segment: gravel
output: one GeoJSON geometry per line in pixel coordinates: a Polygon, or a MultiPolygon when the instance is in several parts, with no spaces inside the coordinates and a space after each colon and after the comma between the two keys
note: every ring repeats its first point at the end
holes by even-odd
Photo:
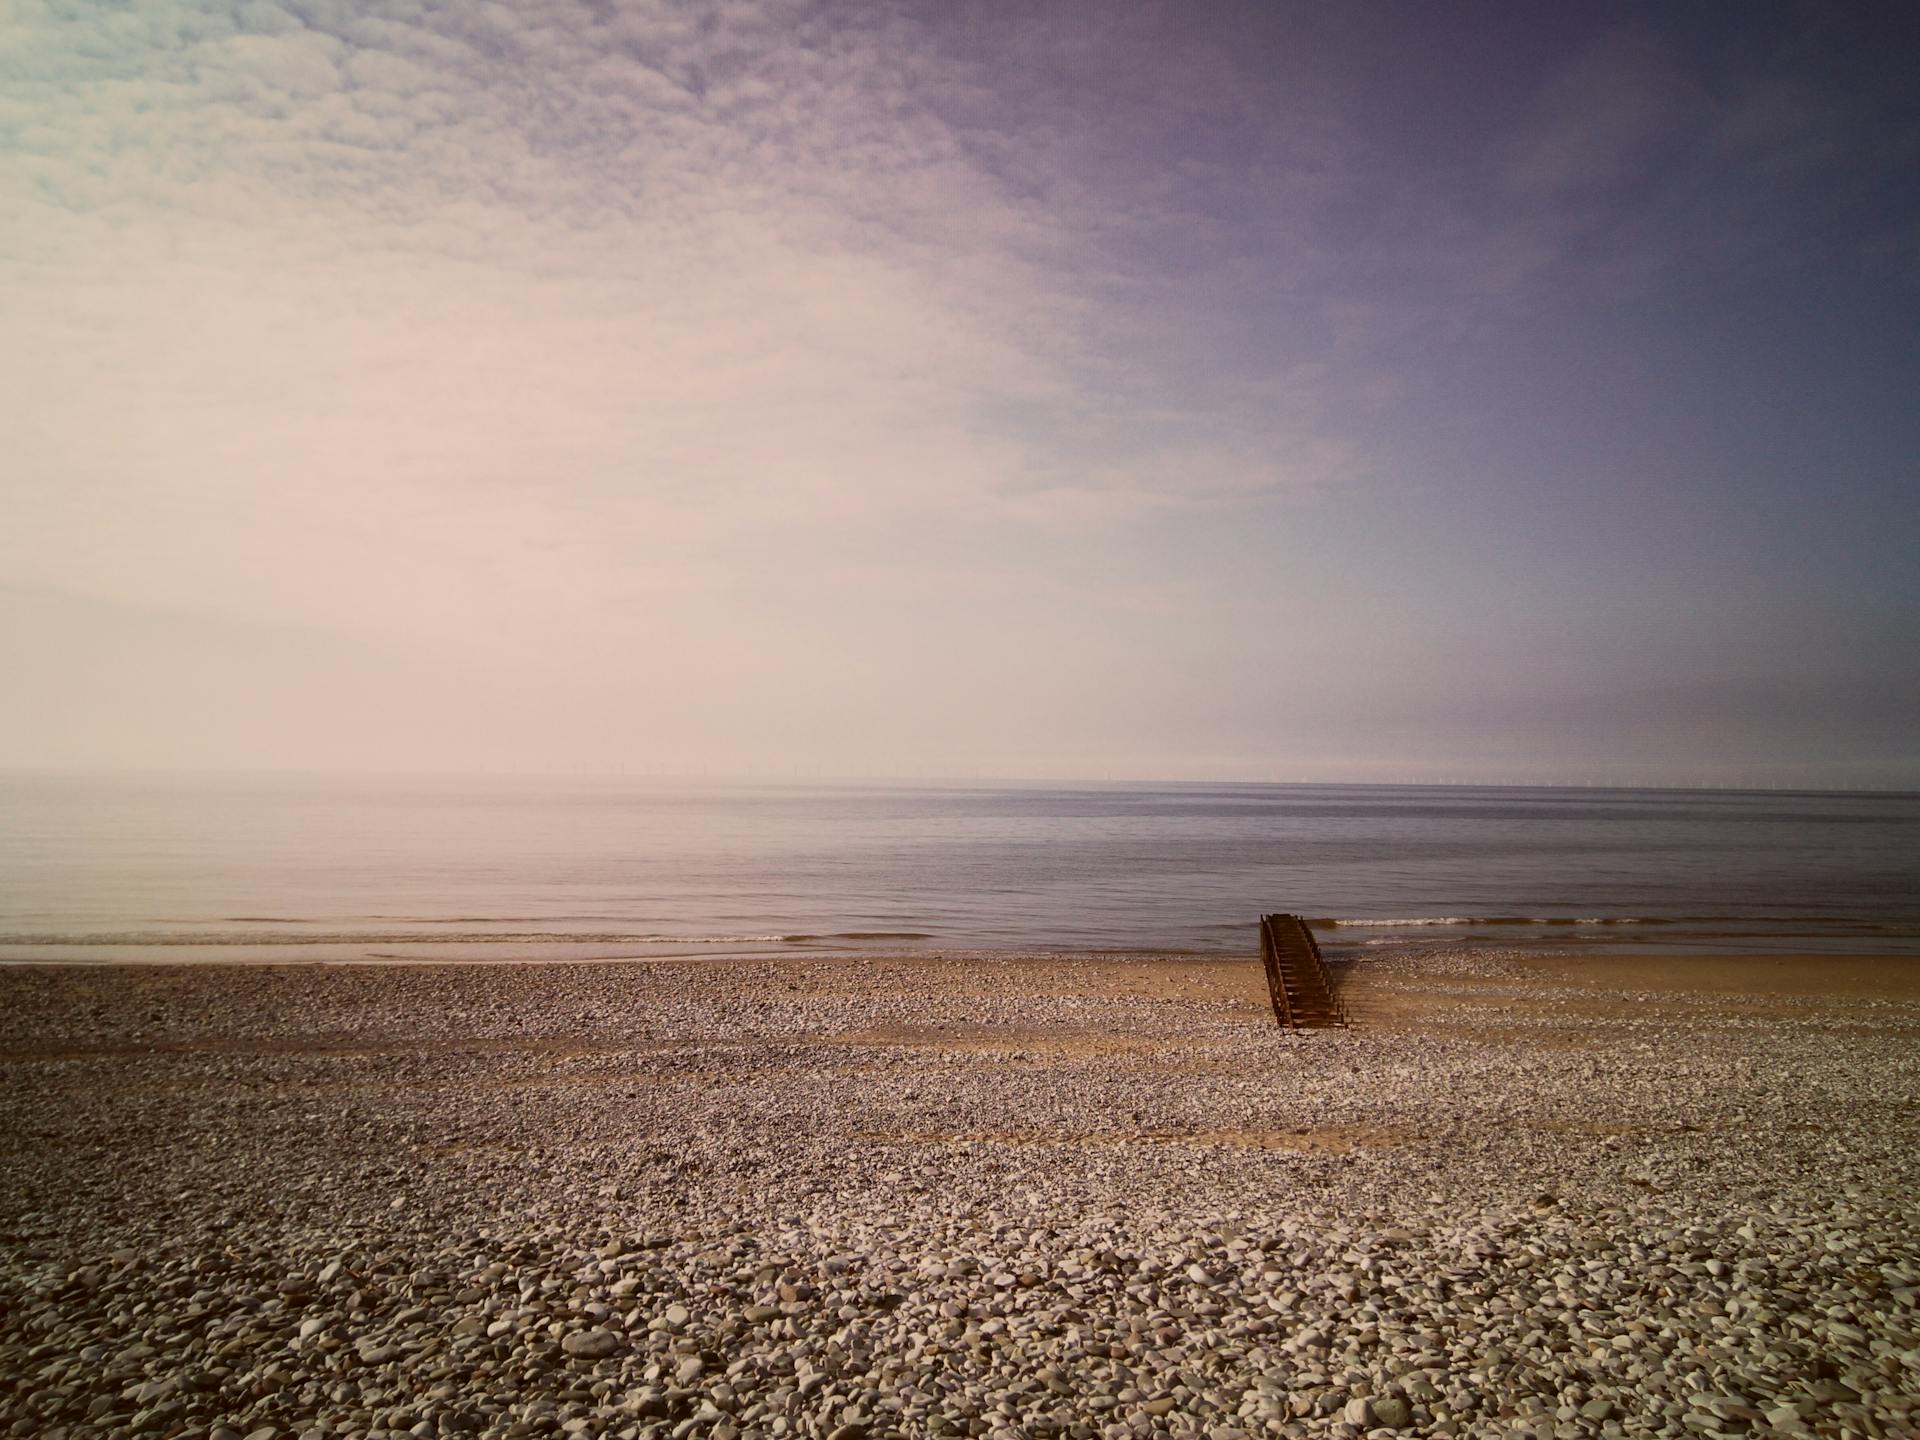
{"type": "Polygon", "coordinates": [[[1369,959],[1376,990],[1447,987],[1453,1004],[1421,1025],[1281,1036],[1238,994],[1115,983],[1114,962],[1082,957],[711,964],[1,971],[0,1435],[47,1437],[801,1436],[1710,1435],[1903,1436],[1920,1423],[1919,1008],[1879,999],[1807,1006],[1789,1022],[1741,1003],[1573,1005],[1497,952],[1440,958],[1411,951],[1369,959]]]}

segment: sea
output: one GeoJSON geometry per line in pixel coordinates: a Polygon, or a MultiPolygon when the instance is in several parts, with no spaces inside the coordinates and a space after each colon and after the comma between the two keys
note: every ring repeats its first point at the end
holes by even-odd
{"type": "Polygon", "coordinates": [[[0,777],[0,962],[606,959],[835,951],[1165,951],[1257,953],[1257,917],[1280,910],[1306,916],[1330,951],[1351,956],[1398,945],[1604,947],[1623,952],[1920,953],[1920,797],[1912,794],[1283,784],[767,784],[571,778],[61,777],[0,777]]]}

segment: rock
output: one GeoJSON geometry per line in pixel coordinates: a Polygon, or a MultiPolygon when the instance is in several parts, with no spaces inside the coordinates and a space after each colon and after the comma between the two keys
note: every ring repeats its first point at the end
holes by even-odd
{"type": "Polygon", "coordinates": [[[561,1347],[564,1352],[572,1357],[595,1360],[611,1356],[621,1348],[621,1341],[609,1331],[598,1328],[566,1335],[562,1340],[561,1347]]]}
{"type": "Polygon", "coordinates": [[[1403,1428],[1413,1423],[1412,1407],[1408,1400],[1397,1396],[1388,1395],[1375,1397],[1371,1400],[1374,1421],[1378,1426],[1395,1429],[1403,1428]]]}
{"type": "Polygon", "coordinates": [[[0,1028],[20,1038],[19,1133],[37,1140],[1,1155],[0,1340],[26,1433],[233,1439],[270,1419],[288,1436],[674,1440],[898,1434],[1103,1440],[1387,1435],[1897,1433],[1920,1370],[1920,1216],[1913,1211],[1914,1011],[1849,997],[1808,999],[1793,1024],[1720,1004],[1572,1008],[1487,951],[1400,961],[1398,945],[1357,960],[1397,986],[1457,973],[1475,984],[1418,1029],[1275,1036],[1238,1009],[1079,983],[1083,963],[787,959],[699,964],[227,970],[181,1044],[68,1064],[31,1058],[43,1034],[111,1050],[116,992],[192,980],[102,971],[64,1019],[32,1008],[58,971],[0,969],[0,1028]],[[1327,1150],[1358,1117],[1391,1114],[1398,1138],[1327,1150]],[[1097,1034],[1123,1042],[1066,1057],[1021,1036],[1097,1034]],[[366,1050],[311,1045],[315,1029],[367,1036],[366,1050]],[[100,1263],[84,1237],[104,1231],[129,1257],[100,1263]],[[1581,1115],[1632,1138],[1609,1154],[1581,1115]],[[293,1115],[325,1149],[284,1144],[293,1115]],[[829,1049],[794,1036],[863,1037],[829,1049]]]}

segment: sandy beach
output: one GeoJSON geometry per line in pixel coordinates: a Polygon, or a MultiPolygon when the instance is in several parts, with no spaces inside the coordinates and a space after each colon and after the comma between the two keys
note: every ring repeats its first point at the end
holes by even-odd
{"type": "Polygon", "coordinates": [[[576,965],[23,967],[0,969],[0,1239],[0,1433],[18,1436],[697,1436],[1445,1434],[1449,1435],[1914,1435],[1920,1376],[1920,960],[1896,957],[1579,956],[1407,949],[1345,967],[1353,1030],[1277,1034],[1253,959],[979,954],[576,965]]]}

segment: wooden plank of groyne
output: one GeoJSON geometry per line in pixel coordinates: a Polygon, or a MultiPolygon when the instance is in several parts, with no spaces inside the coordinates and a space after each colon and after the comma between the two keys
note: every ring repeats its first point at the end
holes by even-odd
{"type": "Polygon", "coordinates": [[[1262,953],[1277,1023],[1285,1028],[1348,1025],[1348,1017],[1333,988],[1331,977],[1313,934],[1299,915],[1275,914],[1261,917],[1262,953]]]}
{"type": "Polygon", "coordinates": [[[1294,1025],[1289,997],[1282,970],[1278,944],[1272,920],[1276,917],[1262,917],[1260,925],[1263,961],[1271,1002],[1277,1023],[1284,1028],[1290,1028],[1294,1025]]]}

